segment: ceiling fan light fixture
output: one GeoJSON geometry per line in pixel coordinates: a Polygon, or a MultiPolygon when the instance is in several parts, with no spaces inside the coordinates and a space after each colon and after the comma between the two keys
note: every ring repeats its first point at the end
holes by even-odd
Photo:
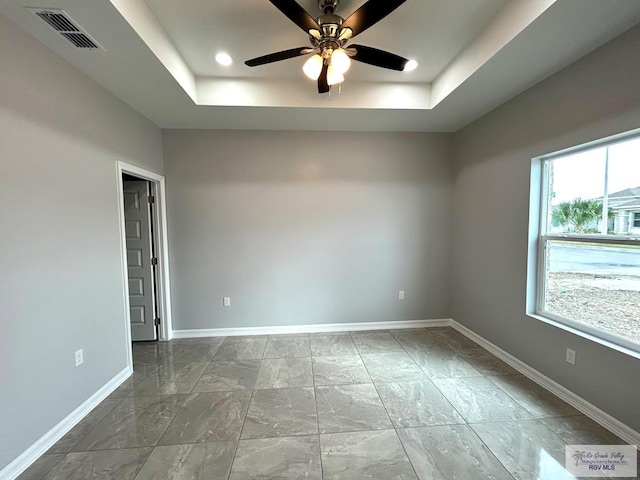
{"type": "Polygon", "coordinates": [[[330,86],[338,84],[344,82],[345,79],[342,73],[338,72],[331,64],[328,68],[327,75],[327,84],[330,86]]]}
{"type": "Polygon", "coordinates": [[[322,36],[321,32],[317,29],[313,28],[308,31],[309,35],[316,39],[316,40],[320,40],[322,36]]]}
{"type": "Polygon", "coordinates": [[[336,73],[343,74],[345,73],[350,69],[351,61],[344,49],[338,49],[333,52],[331,58],[331,65],[336,73]]]}
{"type": "Polygon", "coordinates": [[[337,39],[341,41],[349,39],[353,36],[353,31],[350,27],[346,27],[341,29],[338,37],[339,38],[337,39]]]}
{"type": "Polygon", "coordinates": [[[322,70],[324,60],[319,54],[315,54],[306,61],[303,67],[303,71],[306,76],[312,80],[317,80],[319,77],[322,70]]]}
{"type": "Polygon", "coordinates": [[[409,60],[405,65],[403,71],[406,72],[410,72],[415,70],[418,66],[418,62],[414,60],[409,60]]]}
{"type": "Polygon", "coordinates": [[[218,64],[225,66],[230,66],[233,62],[233,61],[232,57],[228,54],[224,52],[221,52],[216,54],[215,59],[218,64]]]}

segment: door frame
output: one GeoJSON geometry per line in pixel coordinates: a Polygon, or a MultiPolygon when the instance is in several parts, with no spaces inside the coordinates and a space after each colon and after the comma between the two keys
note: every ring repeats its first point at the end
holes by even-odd
{"type": "Polygon", "coordinates": [[[123,286],[123,296],[125,307],[125,323],[129,365],[132,366],[131,332],[129,302],[129,281],[128,283],[124,205],[123,195],[124,191],[123,174],[129,174],[150,182],[153,186],[152,190],[155,197],[155,214],[152,219],[156,240],[156,254],[158,259],[156,285],[157,283],[158,313],[161,320],[157,337],[161,341],[171,340],[172,336],[172,328],[170,282],[168,255],[168,236],[165,179],[163,176],[133,165],[120,161],[116,161],[117,184],[118,194],[118,210],[120,233],[123,286]]]}

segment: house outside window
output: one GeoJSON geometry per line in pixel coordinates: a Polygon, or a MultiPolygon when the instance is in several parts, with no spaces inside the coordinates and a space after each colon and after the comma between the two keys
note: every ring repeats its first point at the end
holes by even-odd
{"type": "Polygon", "coordinates": [[[536,315],[563,324],[611,343],[640,352],[640,137],[637,133],[540,158],[542,175],[536,298],[536,315]]]}

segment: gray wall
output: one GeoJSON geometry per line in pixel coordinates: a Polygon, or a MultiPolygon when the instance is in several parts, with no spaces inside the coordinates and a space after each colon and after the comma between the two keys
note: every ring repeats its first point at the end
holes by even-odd
{"type": "Polygon", "coordinates": [[[229,327],[383,321],[450,317],[451,166],[451,134],[398,134],[163,130],[164,159],[168,193],[170,259],[172,271],[173,323],[176,330],[229,327]],[[232,297],[232,307],[222,307],[222,296],[232,297]],[[398,290],[406,291],[406,300],[398,301],[398,290]]]}
{"type": "Polygon", "coordinates": [[[0,14],[0,310],[2,330],[0,338],[0,470],[126,367],[126,352],[122,274],[115,160],[122,160],[162,173],[161,136],[158,128],[55,55],[0,14]],[[85,362],[80,368],[74,368],[74,350],[84,348],[85,362]]]}
{"type": "Polygon", "coordinates": [[[527,273],[529,188],[531,161],[533,157],[640,127],[640,61],[640,27],[629,32],[478,120],[458,133],[455,140],[453,283],[454,318],[474,331],[640,432],[640,361],[524,315],[527,273]],[[564,359],[566,346],[577,350],[577,366],[570,366],[564,359]]]}

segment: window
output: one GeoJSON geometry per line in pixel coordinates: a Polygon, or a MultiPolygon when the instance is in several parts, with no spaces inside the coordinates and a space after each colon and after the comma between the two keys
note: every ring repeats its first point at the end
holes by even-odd
{"type": "Polygon", "coordinates": [[[569,326],[612,343],[640,352],[640,136],[636,133],[565,152],[551,155],[538,159],[542,175],[539,243],[538,248],[538,283],[536,291],[536,313],[540,316],[569,326]]]}

